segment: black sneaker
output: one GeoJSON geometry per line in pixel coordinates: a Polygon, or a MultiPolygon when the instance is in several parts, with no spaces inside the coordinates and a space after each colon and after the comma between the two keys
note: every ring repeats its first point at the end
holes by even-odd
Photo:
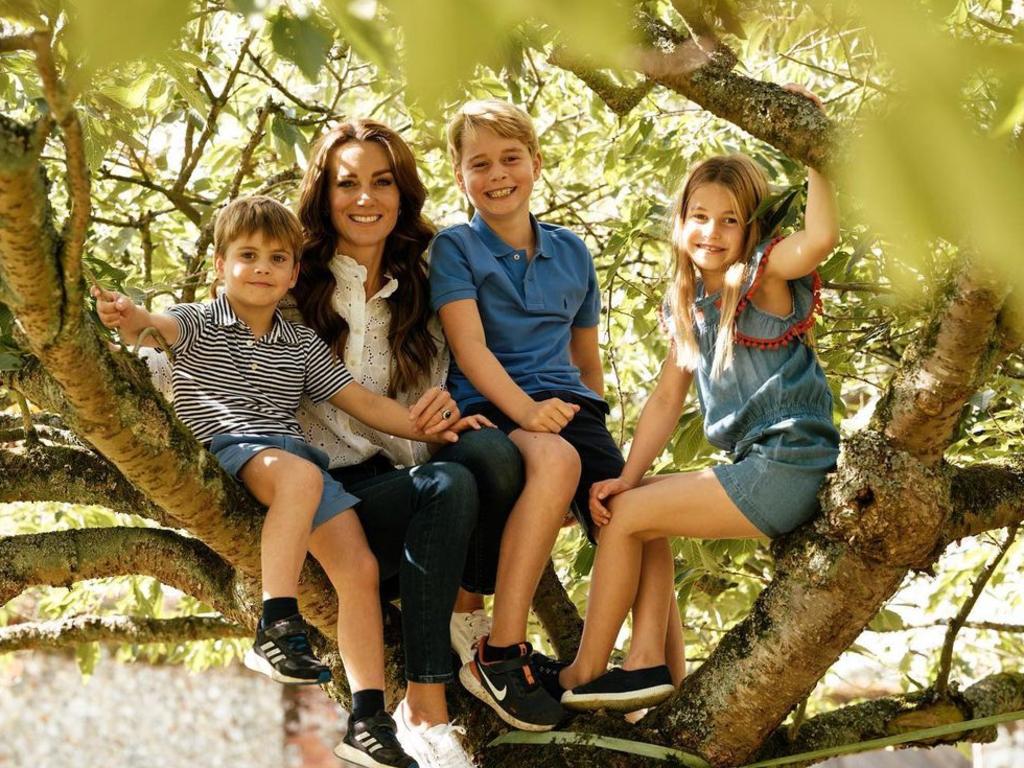
{"type": "Polygon", "coordinates": [[[519,729],[538,732],[551,730],[565,715],[564,709],[544,688],[537,679],[530,664],[531,646],[527,643],[520,643],[521,655],[513,659],[489,662],[484,659],[485,637],[476,647],[473,660],[464,665],[460,670],[459,678],[467,690],[490,707],[506,722],[519,729]]]}
{"type": "Polygon", "coordinates": [[[396,724],[390,715],[383,710],[375,715],[357,720],[350,716],[348,720],[348,727],[344,738],[334,749],[334,754],[341,759],[359,766],[370,768],[418,768],[418,763],[404,751],[396,735],[396,724]]]}
{"type": "Polygon", "coordinates": [[[308,640],[306,625],[299,614],[275,622],[264,628],[258,624],[255,644],[246,654],[244,662],[247,667],[263,674],[280,683],[296,685],[308,685],[328,683],[331,679],[331,671],[317,659],[312,650],[308,640]]]}
{"type": "Polygon", "coordinates": [[[559,702],[565,691],[559,682],[559,674],[561,670],[568,666],[570,663],[549,657],[539,652],[533,652],[531,659],[531,665],[540,683],[552,698],[559,702]]]}
{"type": "Polygon", "coordinates": [[[616,667],[590,682],[567,691],[561,698],[562,704],[568,709],[579,711],[603,709],[629,712],[658,704],[672,696],[675,691],[668,667],[663,665],[654,667],[629,671],[616,667]]]}

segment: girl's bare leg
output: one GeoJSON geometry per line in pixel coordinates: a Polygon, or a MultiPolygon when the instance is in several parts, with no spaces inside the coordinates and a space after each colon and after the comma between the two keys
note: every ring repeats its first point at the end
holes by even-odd
{"type": "Polygon", "coordinates": [[[711,470],[674,475],[621,494],[611,501],[612,519],[602,532],[595,562],[581,647],[574,662],[560,674],[562,687],[572,688],[590,681],[604,672],[617,635],[632,603],[636,600],[645,543],[652,540],[672,536],[700,538],[748,538],[762,535],[734,505],[711,470]]]}

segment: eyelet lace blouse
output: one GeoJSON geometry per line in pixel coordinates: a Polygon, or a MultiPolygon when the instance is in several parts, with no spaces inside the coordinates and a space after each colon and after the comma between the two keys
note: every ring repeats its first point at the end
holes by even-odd
{"type": "MultiPolygon", "coordinates": [[[[386,274],[384,286],[370,299],[365,298],[366,268],[347,255],[337,254],[329,266],[337,282],[333,300],[334,307],[350,326],[343,360],[356,381],[373,392],[386,396],[391,364],[391,353],[388,344],[390,309],[386,299],[397,290],[399,280],[386,274]]],[[[430,457],[425,443],[396,437],[374,430],[327,402],[316,404],[304,398],[300,404],[298,418],[309,443],[327,453],[332,468],[357,464],[381,453],[395,465],[410,466],[422,463],[430,457]]],[[[434,316],[430,321],[429,329],[440,351],[433,363],[429,383],[415,392],[399,392],[395,399],[407,406],[416,402],[426,388],[444,383],[447,374],[449,357],[439,322],[434,316]]],[[[280,306],[286,318],[302,321],[293,299],[289,295],[280,306]]]]}

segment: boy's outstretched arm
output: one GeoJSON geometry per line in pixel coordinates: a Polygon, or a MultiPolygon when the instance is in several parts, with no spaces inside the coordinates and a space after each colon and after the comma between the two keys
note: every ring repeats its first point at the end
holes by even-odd
{"type": "MultiPolygon", "coordinates": [[[[178,321],[170,315],[151,313],[143,307],[136,305],[127,297],[118,293],[93,286],[90,293],[96,300],[97,315],[105,327],[118,329],[122,340],[126,343],[135,343],[143,329],[154,327],[167,343],[173,346],[180,338],[180,327],[178,321]]],[[[141,343],[147,346],[159,346],[161,341],[153,336],[146,336],[141,343]]]]}
{"type": "MultiPolygon", "coordinates": [[[[477,417],[460,418],[456,408],[450,417],[423,431],[417,428],[409,409],[392,399],[374,393],[355,382],[351,382],[329,398],[329,402],[373,429],[407,439],[425,442],[445,443],[458,441],[457,433],[469,428],[479,428],[472,420],[477,417]]],[[[484,426],[490,424],[484,420],[484,426]]]]}
{"type": "Polygon", "coordinates": [[[479,391],[492,403],[524,429],[532,431],[559,433],[579,411],[579,406],[554,398],[538,402],[534,400],[519,387],[488,348],[476,300],[472,299],[459,299],[440,307],[439,314],[451,350],[459,367],[479,391]]]}
{"type": "MultiPolygon", "coordinates": [[[[833,186],[829,179],[814,169],[808,168],[808,189],[804,228],[781,241],[773,250],[766,269],[768,275],[788,280],[802,277],[812,272],[834,249],[839,239],[838,211],[833,186]]],[[[815,94],[797,84],[788,84],[784,89],[803,95],[815,103],[819,108],[823,108],[821,101],[815,94]]]]}

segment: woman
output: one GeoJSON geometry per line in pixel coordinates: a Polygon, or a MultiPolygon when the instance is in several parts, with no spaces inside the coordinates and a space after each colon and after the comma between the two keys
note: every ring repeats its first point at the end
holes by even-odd
{"type": "MultiPolygon", "coordinates": [[[[481,593],[492,592],[503,524],[522,487],[522,462],[517,450],[498,429],[471,430],[430,457],[425,445],[373,431],[333,407],[306,403],[298,414],[309,442],[329,454],[332,474],[362,501],[356,509],[379,566],[381,583],[397,575],[402,605],[407,691],[395,714],[403,747],[422,765],[471,765],[449,723],[443,684],[452,679],[449,621],[460,584],[465,588],[456,607],[471,623],[480,619],[481,593]]],[[[458,419],[458,409],[442,386],[448,358],[440,328],[431,312],[424,254],[434,231],[421,214],[426,194],[409,147],[392,129],[370,120],[357,120],[333,128],[316,142],[300,189],[299,216],[307,235],[294,299],[303,320],[342,356],[354,377],[367,387],[410,404],[422,427],[458,419]]],[[[347,645],[346,628],[340,626],[338,640],[352,669],[384,651],[347,645]]],[[[331,541],[313,536],[311,551],[330,573],[331,541]]]]}

